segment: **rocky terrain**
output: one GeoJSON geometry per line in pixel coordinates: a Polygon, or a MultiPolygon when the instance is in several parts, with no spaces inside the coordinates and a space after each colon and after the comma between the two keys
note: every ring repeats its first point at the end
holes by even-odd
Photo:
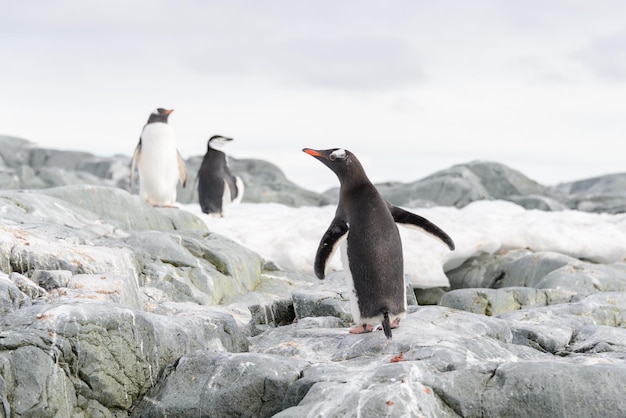
{"type": "MultiPolygon", "coordinates": [[[[351,317],[341,270],[321,282],[307,272],[285,270],[223,234],[213,233],[202,219],[184,210],[153,208],[128,191],[129,156],[103,158],[84,153],[41,149],[25,140],[0,136],[0,395],[0,415],[50,417],[154,417],[173,416],[258,417],[379,416],[476,417],[491,416],[626,417],[626,266],[623,259],[606,261],[524,248],[508,248],[490,252],[475,250],[463,263],[445,272],[451,286],[408,291],[409,315],[388,341],[381,332],[353,335],[347,332],[351,317]]],[[[473,162],[444,170],[412,183],[378,185],[393,203],[406,206],[464,206],[477,200],[504,199],[529,209],[556,211],[566,209],[617,214],[624,212],[626,175],[613,175],[547,188],[498,163],[473,162]]],[[[261,160],[232,160],[232,169],[246,180],[247,202],[275,202],[293,206],[332,204],[336,189],[321,195],[302,189],[285,179],[279,169],[261,160]]],[[[194,202],[192,190],[181,191],[181,202],[194,202]]],[[[191,174],[201,158],[188,159],[191,174]]],[[[622,215],[615,215],[617,227],[626,228],[622,215]]]]}

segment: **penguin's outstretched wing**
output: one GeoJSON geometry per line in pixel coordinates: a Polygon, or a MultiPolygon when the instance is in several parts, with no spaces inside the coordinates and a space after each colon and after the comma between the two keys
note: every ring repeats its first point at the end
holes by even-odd
{"type": "Polygon", "coordinates": [[[342,239],[347,234],[349,227],[345,220],[341,217],[336,216],[333,220],[323,236],[318,247],[314,263],[314,272],[319,279],[324,279],[325,275],[326,265],[331,258],[342,239]]]}
{"type": "Polygon", "coordinates": [[[131,166],[129,182],[129,191],[132,190],[133,182],[133,178],[136,167],[137,164],[141,154],[141,137],[135,149],[131,162],[131,166]]]}
{"type": "Polygon", "coordinates": [[[451,237],[435,224],[424,218],[411,212],[409,212],[398,207],[388,204],[392,215],[395,222],[402,224],[410,228],[416,228],[437,239],[446,245],[447,245],[450,250],[455,250],[455,245],[451,237]]]}
{"type": "Polygon", "coordinates": [[[183,187],[186,187],[187,179],[187,172],[185,163],[179,151],[177,150],[178,167],[179,173],[179,177],[183,187]]]}

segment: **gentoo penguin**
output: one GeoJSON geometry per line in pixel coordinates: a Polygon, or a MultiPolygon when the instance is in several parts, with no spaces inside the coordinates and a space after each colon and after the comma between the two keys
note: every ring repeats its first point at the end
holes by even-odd
{"type": "Polygon", "coordinates": [[[233,139],[218,135],[213,135],[208,141],[207,150],[197,174],[199,202],[203,213],[223,216],[224,206],[229,203],[237,203],[241,201],[244,189],[244,183],[240,177],[232,175],[230,171],[225,153],[221,150],[226,143],[233,139]]]}
{"type": "Polygon", "coordinates": [[[130,186],[132,187],[135,168],[138,164],[140,179],[140,197],[154,206],[173,207],[176,200],[177,185],[179,178],[184,188],[186,186],[187,174],[185,163],[177,149],[174,132],[168,123],[168,117],[174,110],[159,108],[151,113],[143,129],[132,159],[130,179],[130,186]]]}
{"type": "Polygon", "coordinates": [[[406,314],[406,291],[404,276],[402,245],[396,222],[413,226],[440,240],[452,250],[455,246],[451,238],[441,229],[429,221],[422,217],[392,205],[382,197],[366,175],[362,166],[354,154],[344,149],[337,148],[325,150],[317,150],[305,148],[304,152],[316,158],[332,170],[337,176],[340,182],[340,194],[335,216],[322,238],[315,257],[314,268],[316,276],[320,279],[324,279],[326,266],[340,242],[346,239],[342,248],[342,260],[348,284],[352,286],[351,308],[356,327],[350,329],[350,333],[361,333],[373,331],[373,322],[382,322],[382,327],[387,338],[392,336],[391,328],[395,328],[406,314]]]}

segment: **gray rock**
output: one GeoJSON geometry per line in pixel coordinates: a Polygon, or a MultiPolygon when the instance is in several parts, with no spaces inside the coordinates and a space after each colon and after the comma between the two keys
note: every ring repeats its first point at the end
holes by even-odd
{"type": "Polygon", "coordinates": [[[489,371],[473,370],[464,370],[449,373],[444,379],[437,378],[433,380],[433,390],[442,396],[446,403],[452,406],[456,413],[465,417],[500,416],[515,417],[542,416],[582,417],[589,416],[601,416],[618,417],[623,415],[626,410],[626,401],[615,395],[626,387],[626,366],[615,364],[578,364],[566,361],[545,362],[541,361],[520,361],[501,365],[489,371]],[[467,386],[476,387],[478,392],[468,397],[467,386]],[[551,376],[548,380],[542,376],[551,376]]]}
{"type": "Polygon", "coordinates": [[[560,184],[551,188],[553,193],[558,195],[567,207],[584,211],[593,212],[622,213],[626,211],[626,174],[620,173],[560,184]]]}
{"type": "MultiPolygon", "coordinates": [[[[348,333],[350,314],[342,272],[320,281],[306,272],[281,271],[272,263],[226,237],[210,232],[200,219],[180,209],[155,209],[127,191],[129,157],[99,158],[86,153],[42,150],[27,141],[0,137],[0,183],[0,187],[48,187],[44,190],[5,190],[0,193],[0,288],[0,415],[102,417],[184,415],[321,416],[622,416],[626,351],[626,263],[610,263],[584,253],[579,260],[566,255],[513,248],[503,253],[477,255],[448,273],[452,289],[407,292],[409,313],[388,341],[381,332],[356,335],[348,333]],[[423,303],[441,302],[441,306],[416,307],[415,295],[423,303]]],[[[556,210],[573,202],[581,208],[592,203],[617,209],[621,194],[617,177],[559,190],[548,189],[499,164],[476,162],[447,169],[412,184],[386,183],[379,188],[397,202],[462,205],[475,199],[507,199],[532,209],[556,210]]],[[[249,199],[272,200],[292,205],[324,203],[324,196],[310,194],[289,183],[277,167],[254,160],[231,160],[248,183],[249,199]]],[[[179,190],[182,199],[193,199],[193,188],[179,190]]],[[[188,160],[199,165],[199,156],[188,160]]]]}
{"type": "Polygon", "coordinates": [[[240,160],[230,158],[229,160],[232,171],[241,176],[246,188],[243,199],[244,202],[256,203],[263,202],[274,202],[297,207],[306,205],[311,206],[319,205],[321,201],[320,196],[316,193],[304,189],[289,181],[278,167],[266,161],[252,159],[240,160]]]}
{"type": "MultiPolygon", "coordinates": [[[[0,145],[3,150],[0,154],[0,189],[41,189],[75,185],[89,185],[121,188],[137,194],[137,184],[129,185],[131,157],[125,155],[117,155],[110,157],[100,157],[87,152],[58,150],[39,148],[33,143],[16,137],[0,136],[0,145]]],[[[244,202],[274,202],[292,206],[319,205],[322,199],[318,194],[304,189],[289,181],[278,167],[266,161],[250,159],[238,159],[230,158],[231,171],[242,178],[245,184],[244,202]]],[[[189,157],[186,161],[189,176],[187,187],[178,186],[178,201],[182,203],[198,202],[195,178],[202,159],[201,155],[189,157]]],[[[102,212],[109,213],[107,204],[102,212]]],[[[130,147],[129,154],[133,151],[130,147]]]]}
{"type": "Polygon", "coordinates": [[[252,349],[257,352],[278,354],[292,358],[304,358],[317,363],[304,370],[302,378],[291,387],[285,405],[298,404],[282,411],[278,416],[290,417],[301,416],[354,416],[356,404],[362,416],[455,416],[454,411],[437,396],[424,381],[424,377],[436,369],[449,370],[466,367],[468,357],[481,356],[481,345],[489,345],[492,360],[500,355],[508,357],[507,351],[496,347],[511,340],[511,333],[504,322],[486,317],[434,307],[420,309],[410,314],[394,332],[393,341],[386,340],[381,331],[371,334],[351,335],[344,329],[315,329],[297,324],[270,331],[254,339],[252,349]],[[447,342],[444,349],[438,338],[444,335],[447,342]],[[469,334],[483,336],[479,338],[465,338],[469,334]]]}
{"type": "Polygon", "coordinates": [[[44,290],[49,291],[53,289],[57,289],[61,287],[68,287],[69,282],[72,276],[72,272],[67,270],[36,270],[32,272],[31,280],[44,290]]]}
{"type": "Polygon", "coordinates": [[[22,292],[32,299],[44,298],[48,295],[47,291],[39,286],[31,280],[25,276],[21,274],[16,272],[12,272],[9,276],[9,278],[18,288],[22,292]]]}
{"type": "MultiPolygon", "coordinates": [[[[412,183],[389,182],[376,185],[382,194],[395,205],[422,207],[441,205],[462,207],[476,200],[493,199],[509,200],[525,208],[554,211],[569,208],[594,212],[623,213],[626,209],[625,174],[615,174],[547,187],[539,184],[517,171],[498,163],[485,161],[474,161],[445,169],[412,183]]],[[[137,193],[137,184],[129,185],[130,167],[130,157],[126,155],[117,155],[110,157],[99,157],[87,152],[58,150],[38,148],[34,143],[16,137],[0,136],[0,189],[40,189],[71,185],[90,185],[115,187],[137,193]]],[[[292,206],[337,204],[338,189],[334,188],[320,195],[304,189],[289,181],[277,166],[262,160],[229,158],[232,171],[243,179],[246,187],[244,202],[274,202],[292,206]]],[[[182,203],[198,203],[195,179],[203,155],[191,156],[186,160],[189,176],[187,187],[178,186],[178,201],[182,203]]]]}
{"type": "Polygon", "coordinates": [[[256,304],[249,306],[252,317],[250,324],[253,325],[270,325],[274,327],[290,324],[297,318],[295,313],[293,300],[280,299],[273,303],[269,304],[256,304]]]}
{"type": "Polygon", "coordinates": [[[567,209],[566,204],[559,202],[555,197],[533,194],[527,195],[511,195],[506,197],[506,199],[523,207],[530,210],[534,209],[546,211],[561,211],[567,209]]]}
{"type": "Polygon", "coordinates": [[[103,219],[117,227],[130,230],[207,230],[206,225],[194,215],[176,209],[160,208],[155,209],[135,195],[131,195],[123,190],[110,187],[84,186],[67,186],[47,189],[39,193],[59,199],[85,210],[92,214],[96,214],[99,219],[103,219]]]}
{"type": "Polygon", "coordinates": [[[133,417],[192,416],[237,417],[245,416],[253,417],[269,417],[281,411],[287,390],[300,376],[307,363],[303,361],[267,354],[244,353],[238,354],[197,351],[181,357],[136,408],[133,417]]]}
{"type": "Polygon", "coordinates": [[[0,167],[5,168],[16,168],[29,163],[31,150],[36,147],[36,144],[21,138],[10,136],[0,135],[0,167]]]}
{"type": "Polygon", "coordinates": [[[573,364],[569,362],[521,362],[504,364],[498,367],[481,395],[482,405],[480,413],[472,416],[492,416],[525,417],[531,414],[537,416],[560,416],[564,417],[587,416],[619,417],[626,414],[626,400],[616,395],[626,390],[626,365],[612,364],[573,364]],[[589,398],[589,392],[593,393],[593,402],[589,398]],[[541,376],[551,376],[543,380],[541,376]],[[507,395],[503,400],[503,394],[507,395]]]}
{"type": "Polygon", "coordinates": [[[492,316],[499,315],[503,313],[531,307],[543,306],[560,303],[568,302],[574,298],[576,293],[565,289],[555,288],[541,289],[518,287],[510,287],[506,288],[493,289],[481,288],[471,288],[451,290],[443,295],[439,302],[440,305],[456,309],[464,310],[470,312],[492,316]]]}
{"type": "Polygon", "coordinates": [[[551,273],[563,268],[563,272],[572,271],[588,264],[568,256],[560,254],[547,252],[535,252],[525,249],[519,249],[503,253],[491,254],[483,253],[464,262],[461,266],[447,272],[452,289],[473,287],[478,288],[525,287],[539,287],[539,283],[551,273]]]}
{"type": "MultiPolygon", "coordinates": [[[[551,196],[549,189],[528,178],[521,173],[503,165],[492,162],[476,161],[456,166],[438,172],[412,183],[392,183],[376,184],[382,195],[394,205],[415,207],[415,205],[426,206],[434,205],[463,207],[474,201],[498,199],[510,200],[529,208],[550,208],[559,209],[563,207],[551,196]]],[[[325,202],[336,204],[338,195],[335,189],[324,194],[325,202]]]]}
{"type": "Polygon", "coordinates": [[[292,295],[295,314],[297,318],[318,317],[330,316],[339,318],[349,325],[353,320],[350,311],[349,299],[340,293],[328,291],[318,290],[318,291],[307,289],[308,290],[294,291],[292,295]]]}
{"type": "Polygon", "coordinates": [[[600,265],[582,262],[575,265],[570,265],[564,266],[551,272],[542,278],[536,285],[537,288],[557,288],[583,294],[589,294],[597,292],[620,291],[626,290],[626,265],[622,263],[618,263],[610,265],[600,265]]]}
{"type": "Polygon", "coordinates": [[[578,329],[569,346],[570,350],[577,353],[604,353],[610,355],[615,354],[617,358],[626,359],[626,329],[619,327],[600,325],[586,325],[578,329]]]}
{"type": "Polygon", "coordinates": [[[190,350],[232,351],[236,352],[247,351],[248,344],[231,317],[223,314],[206,312],[202,315],[169,317],[133,310],[109,303],[83,301],[63,304],[41,305],[24,308],[4,316],[0,322],[0,375],[5,384],[0,386],[0,399],[5,399],[4,408],[12,414],[46,416],[75,416],[82,413],[91,417],[94,404],[107,409],[113,414],[126,410],[156,382],[157,377],[166,366],[190,350]],[[91,400],[90,407],[86,410],[79,405],[79,397],[91,400]]]}
{"type": "Polygon", "coordinates": [[[9,276],[1,272],[0,273],[0,317],[32,304],[32,298],[23,292],[21,290],[13,281],[9,279],[9,276]]]}
{"type": "MultiPolygon", "coordinates": [[[[307,190],[289,181],[278,167],[266,161],[254,159],[237,159],[228,157],[229,166],[232,173],[242,178],[245,187],[242,201],[250,203],[273,202],[296,207],[307,205],[312,206],[318,206],[322,200],[319,194],[307,190]]],[[[186,160],[188,172],[188,186],[184,188],[179,187],[177,200],[182,203],[197,203],[198,199],[196,178],[203,156],[193,156],[186,160]]]]}

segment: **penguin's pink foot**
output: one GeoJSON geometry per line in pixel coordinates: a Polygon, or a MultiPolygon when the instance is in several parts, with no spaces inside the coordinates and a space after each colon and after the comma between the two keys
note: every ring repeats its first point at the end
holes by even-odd
{"type": "MultiPolygon", "coordinates": [[[[399,327],[400,321],[399,317],[398,319],[397,317],[392,323],[391,321],[390,327],[391,329],[395,329],[399,327]]],[[[382,325],[380,325],[376,328],[379,330],[381,330],[383,329],[382,325]]]]}
{"type": "Polygon", "coordinates": [[[356,334],[368,333],[373,331],[375,327],[371,324],[361,324],[361,325],[349,329],[349,333],[356,334]]]}

